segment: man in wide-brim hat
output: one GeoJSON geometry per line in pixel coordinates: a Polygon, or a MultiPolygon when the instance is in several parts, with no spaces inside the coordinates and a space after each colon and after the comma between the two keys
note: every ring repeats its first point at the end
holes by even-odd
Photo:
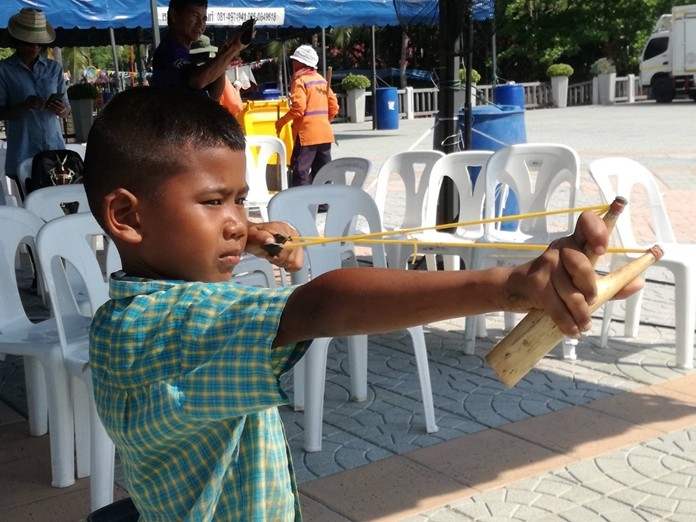
{"type": "Polygon", "coordinates": [[[0,63],[0,120],[6,120],[7,148],[5,170],[8,175],[16,177],[18,164],[24,159],[32,157],[41,150],[65,149],[61,118],[66,118],[70,113],[63,70],[58,62],[44,57],[41,53],[45,46],[55,40],[55,31],[47,21],[43,11],[32,8],[23,8],[9,19],[7,26],[15,53],[0,63]]]}

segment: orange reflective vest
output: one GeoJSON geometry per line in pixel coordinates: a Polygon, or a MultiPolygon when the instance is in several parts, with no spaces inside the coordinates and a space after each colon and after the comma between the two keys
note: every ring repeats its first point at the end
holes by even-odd
{"type": "Polygon", "coordinates": [[[290,99],[290,109],[280,120],[284,124],[292,121],[292,130],[294,140],[302,145],[311,145],[331,143],[335,140],[330,124],[338,112],[338,103],[335,95],[328,85],[326,81],[314,68],[307,67],[300,70],[293,76],[292,81],[290,99]]]}

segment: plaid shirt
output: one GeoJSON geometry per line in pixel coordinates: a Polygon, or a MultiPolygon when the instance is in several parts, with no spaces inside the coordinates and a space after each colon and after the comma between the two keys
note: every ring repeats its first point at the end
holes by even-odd
{"type": "Polygon", "coordinates": [[[284,307],[293,288],[265,289],[241,286],[231,283],[207,283],[137,279],[117,274],[110,280],[110,300],[96,312],[91,331],[90,360],[97,410],[123,461],[129,491],[141,514],[141,521],[251,521],[302,520],[290,452],[277,407],[288,402],[277,378],[303,355],[308,343],[271,349],[284,307]]]}

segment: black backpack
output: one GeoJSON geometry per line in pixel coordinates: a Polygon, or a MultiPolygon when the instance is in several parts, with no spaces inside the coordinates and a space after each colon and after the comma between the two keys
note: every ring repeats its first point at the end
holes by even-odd
{"type": "Polygon", "coordinates": [[[27,194],[34,190],[45,187],[57,185],[73,184],[82,182],[83,166],[83,160],[79,153],[75,151],[66,149],[64,150],[50,150],[39,152],[33,157],[32,166],[31,177],[26,180],[26,192],[27,194]]]}

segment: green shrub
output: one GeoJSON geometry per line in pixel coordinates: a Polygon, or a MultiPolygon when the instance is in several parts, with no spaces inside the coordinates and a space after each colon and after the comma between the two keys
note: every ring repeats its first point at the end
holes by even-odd
{"type": "Polygon", "coordinates": [[[96,99],[100,97],[100,92],[96,85],[89,83],[78,83],[68,87],[67,92],[69,99],[77,100],[86,99],[96,99]]]}
{"type": "MultiPolygon", "coordinates": [[[[472,79],[472,83],[477,84],[481,79],[481,75],[474,69],[472,69],[471,74],[472,79]]],[[[459,78],[461,82],[465,82],[466,80],[466,69],[462,67],[462,68],[459,69],[459,78]]]]}
{"type": "Polygon", "coordinates": [[[553,77],[564,76],[568,77],[572,76],[574,72],[573,68],[569,65],[564,63],[559,63],[557,64],[552,64],[547,68],[546,73],[548,77],[553,77]]]}
{"type": "Polygon", "coordinates": [[[340,84],[343,90],[347,91],[351,90],[360,89],[366,89],[370,87],[371,83],[367,77],[363,75],[357,75],[350,73],[344,77],[340,84]]]}
{"type": "Polygon", "coordinates": [[[613,62],[607,58],[600,58],[591,65],[590,69],[591,75],[596,76],[602,74],[610,74],[616,72],[616,68],[613,62]]]}

